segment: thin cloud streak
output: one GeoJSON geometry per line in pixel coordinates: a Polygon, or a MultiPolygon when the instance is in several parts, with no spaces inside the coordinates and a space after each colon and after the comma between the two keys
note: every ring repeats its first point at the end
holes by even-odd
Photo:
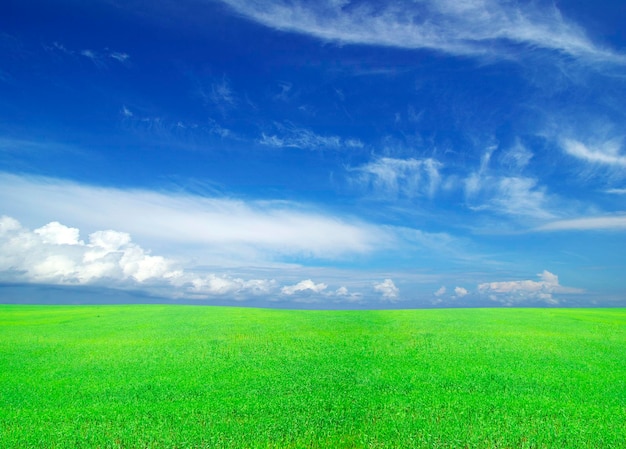
{"type": "Polygon", "coordinates": [[[621,142],[610,141],[597,148],[591,148],[581,142],[574,140],[565,140],[563,143],[563,147],[566,153],[577,158],[590,163],[619,167],[621,168],[626,167],[626,155],[620,154],[621,142]]]}
{"type": "Polygon", "coordinates": [[[617,231],[626,230],[626,216],[605,216],[603,217],[587,217],[572,219],[554,221],[535,228],[535,231],[591,231],[612,230],[617,231]]]}
{"type": "Polygon", "coordinates": [[[258,143],[265,146],[280,148],[290,148],[316,150],[351,148],[360,148],[364,145],[359,141],[355,139],[343,139],[337,136],[326,136],[317,134],[309,129],[298,127],[288,122],[283,123],[275,123],[276,132],[262,133],[258,143]]]}
{"type": "Polygon", "coordinates": [[[244,258],[253,256],[274,258],[295,255],[311,258],[334,259],[349,255],[370,253],[390,245],[394,238],[386,229],[355,220],[343,218],[308,209],[302,204],[280,201],[247,201],[222,198],[209,198],[179,193],[95,187],[47,178],[26,178],[5,174],[0,176],[0,202],[6,205],[6,212],[30,223],[60,219],[87,229],[112,228],[131,233],[143,241],[149,242],[151,247],[200,245],[210,252],[233,253],[241,252],[244,258]]]}
{"type": "Polygon", "coordinates": [[[540,7],[530,4],[520,6],[511,2],[501,2],[493,0],[476,0],[460,2],[454,0],[413,2],[401,1],[381,5],[370,2],[333,1],[329,0],[317,2],[266,0],[251,2],[243,0],[222,0],[240,14],[274,29],[311,35],[323,40],[354,44],[364,44],[416,49],[421,48],[430,49],[458,55],[492,55],[499,53],[498,57],[507,57],[504,51],[498,50],[497,41],[504,40],[531,48],[542,48],[557,51],[577,57],[624,63],[624,57],[593,43],[581,28],[565,19],[555,6],[540,7]]]}

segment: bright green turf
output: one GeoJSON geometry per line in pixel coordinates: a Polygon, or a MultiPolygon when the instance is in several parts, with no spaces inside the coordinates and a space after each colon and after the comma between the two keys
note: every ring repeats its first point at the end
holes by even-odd
{"type": "Polygon", "coordinates": [[[359,448],[364,447],[433,448],[626,448],[626,309],[485,309],[386,311],[296,311],[151,305],[147,306],[0,306],[0,448],[176,448],[274,448],[359,448]]]}

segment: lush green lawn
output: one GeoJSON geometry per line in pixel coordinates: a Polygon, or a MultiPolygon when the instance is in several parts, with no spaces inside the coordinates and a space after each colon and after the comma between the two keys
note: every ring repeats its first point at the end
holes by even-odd
{"type": "Polygon", "coordinates": [[[545,448],[626,448],[626,309],[493,309],[382,311],[296,311],[153,305],[149,306],[0,306],[0,448],[94,447],[163,448],[182,447],[252,447],[545,448]]]}

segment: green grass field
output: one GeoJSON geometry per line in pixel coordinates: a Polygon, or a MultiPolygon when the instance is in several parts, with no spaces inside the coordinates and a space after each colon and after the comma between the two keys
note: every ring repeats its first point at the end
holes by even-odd
{"type": "Polygon", "coordinates": [[[376,448],[626,448],[626,309],[475,309],[384,311],[296,311],[209,307],[148,305],[144,306],[0,306],[0,448],[376,448]]]}

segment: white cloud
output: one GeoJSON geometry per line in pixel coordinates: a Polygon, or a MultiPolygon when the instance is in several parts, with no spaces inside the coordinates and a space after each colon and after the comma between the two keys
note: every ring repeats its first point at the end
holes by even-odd
{"type": "Polygon", "coordinates": [[[112,59],[120,63],[125,63],[130,59],[130,55],[124,52],[112,51],[107,48],[100,51],[89,49],[87,49],[76,51],[69,49],[62,44],[54,41],[51,46],[44,46],[45,49],[49,51],[60,53],[70,56],[78,55],[88,59],[100,68],[106,67],[106,59],[112,59]]]}
{"type": "Polygon", "coordinates": [[[275,123],[276,133],[262,133],[261,138],[257,141],[262,145],[280,148],[293,148],[315,150],[350,148],[360,148],[364,146],[358,139],[343,139],[337,136],[325,136],[317,134],[310,130],[305,128],[298,127],[288,122],[283,123],[275,123]]]}
{"type": "Polygon", "coordinates": [[[310,2],[303,1],[263,0],[252,2],[244,0],[222,0],[241,14],[272,28],[311,35],[324,40],[358,44],[366,44],[410,48],[426,48],[454,54],[485,55],[507,57],[504,47],[500,47],[499,43],[504,41],[523,45],[532,48],[543,48],[557,51],[577,57],[623,62],[623,57],[600,47],[592,42],[581,28],[566,20],[555,6],[541,7],[531,3],[521,4],[491,0],[434,0],[418,1],[402,0],[384,3],[325,0],[310,2]]]}
{"type": "Polygon", "coordinates": [[[626,188],[613,188],[611,189],[607,189],[605,192],[605,193],[618,195],[626,195],[626,188]]]}
{"type": "Polygon", "coordinates": [[[559,283],[558,276],[544,269],[542,273],[538,274],[539,281],[526,280],[483,283],[478,286],[478,290],[480,294],[487,295],[491,300],[502,303],[506,305],[512,305],[530,302],[540,302],[554,305],[559,303],[559,300],[553,296],[555,293],[570,294],[582,293],[583,291],[579,289],[561,286],[559,283]]]}
{"type": "Polygon", "coordinates": [[[80,55],[88,58],[94,61],[95,62],[99,61],[99,59],[95,52],[91,50],[88,49],[80,51],[80,55]]]}
{"type": "Polygon", "coordinates": [[[436,297],[440,297],[444,295],[446,292],[447,291],[445,286],[441,286],[438,290],[434,292],[434,294],[436,297]]]}
{"type": "Polygon", "coordinates": [[[626,156],[620,153],[622,145],[621,139],[608,141],[596,147],[591,148],[581,142],[576,140],[567,139],[563,141],[563,147],[566,153],[577,158],[590,163],[622,168],[626,167],[626,156]]]}
{"type": "Polygon", "coordinates": [[[399,290],[391,279],[386,279],[382,282],[374,285],[374,291],[381,293],[383,300],[393,301],[397,299],[399,294],[399,290]]]}
{"type": "Polygon", "coordinates": [[[311,258],[334,259],[356,254],[367,254],[393,245],[395,240],[392,230],[310,209],[301,204],[281,201],[245,201],[220,198],[208,198],[189,194],[95,187],[46,178],[29,178],[0,174],[0,203],[5,213],[32,225],[59,219],[92,232],[101,229],[118,229],[131,234],[138,242],[155,250],[172,254],[182,250],[186,254],[193,253],[202,263],[259,263],[296,255],[311,258]]]}
{"type": "Polygon", "coordinates": [[[296,284],[282,287],[281,292],[285,295],[291,296],[297,293],[320,293],[327,289],[327,285],[323,283],[315,284],[311,279],[307,279],[300,282],[296,284]]]}
{"type": "Polygon", "coordinates": [[[191,282],[192,288],[192,292],[210,296],[223,296],[227,295],[232,298],[236,298],[241,295],[267,295],[275,289],[276,280],[258,279],[246,280],[239,278],[234,278],[223,275],[219,276],[214,274],[210,274],[203,277],[196,277],[191,282]]]}
{"type": "Polygon", "coordinates": [[[577,231],[600,230],[626,230],[626,215],[619,215],[615,216],[585,217],[580,218],[554,221],[538,227],[534,229],[537,231],[577,231]]]}
{"type": "Polygon", "coordinates": [[[127,281],[141,283],[148,280],[171,279],[180,273],[172,267],[173,263],[162,257],[150,255],[139,246],[133,243],[127,234],[109,230],[92,233],[87,244],[79,238],[79,229],[69,227],[57,222],[52,222],[33,231],[23,228],[14,218],[3,216],[0,220],[0,272],[10,273],[13,281],[42,282],[64,284],[83,284],[108,280],[120,283],[127,281]]]}
{"type": "Polygon", "coordinates": [[[430,158],[418,160],[413,158],[401,159],[383,157],[350,170],[357,174],[355,181],[371,190],[377,194],[384,196],[412,198],[422,196],[432,197],[439,187],[441,176],[439,171],[442,166],[440,162],[430,158]]]}
{"type": "MultiPolygon", "coordinates": [[[[133,242],[128,234],[112,230],[98,231],[90,234],[87,243],[80,239],[79,230],[54,221],[31,232],[12,217],[2,216],[0,220],[0,279],[4,281],[72,285],[98,285],[113,288],[139,287],[175,298],[206,299],[225,296],[235,300],[270,294],[276,290],[276,281],[267,279],[248,279],[211,273],[205,274],[183,270],[174,261],[161,256],[154,256],[133,242]]],[[[325,284],[318,284],[313,287],[320,289],[325,284]]]]}
{"type": "Polygon", "coordinates": [[[83,241],[79,241],[79,229],[67,227],[57,222],[52,222],[34,231],[35,233],[39,235],[44,243],[62,245],[60,244],[77,245],[82,245],[83,241]]]}
{"type": "Polygon", "coordinates": [[[119,52],[110,52],[108,56],[113,59],[117,60],[119,62],[127,62],[130,57],[127,53],[119,52]]]}
{"type": "Polygon", "coordinates": [[[478,211],[483,210],[489,210],[498,214],[546,220],[556,218],[550,207],[551,200],[543,187],[537,185],[537,180],[532,178],[517,176],[510,177],[485,175],[479,172],[471,175],[466,179],[465,186],[466,197],[470,208],[478,211]]]}
{"type": "Polygon", "coordinates": [[[234,92],[228,79],[225,76],[221,81],[212,83],[211,87],[210,98],[215,105],[231,107],[235,105],[237,101],[234,92]]]}
{"type": "Polygon", "coordinates": [[[456,286],[454,290],[455,294],[455,295],[457,298],[461,298],[467,295],[468,293],[468,292],[465,288],[456,286]]]}
{"type": "Polygon", "coordinates": [[[509,148],[500,156],[499,160],[501,165],[507,168],[516,169],[520,170],[525,168],[533,157],[533,153],[529,150],[518,140],[513,146],[509,148]]]}

